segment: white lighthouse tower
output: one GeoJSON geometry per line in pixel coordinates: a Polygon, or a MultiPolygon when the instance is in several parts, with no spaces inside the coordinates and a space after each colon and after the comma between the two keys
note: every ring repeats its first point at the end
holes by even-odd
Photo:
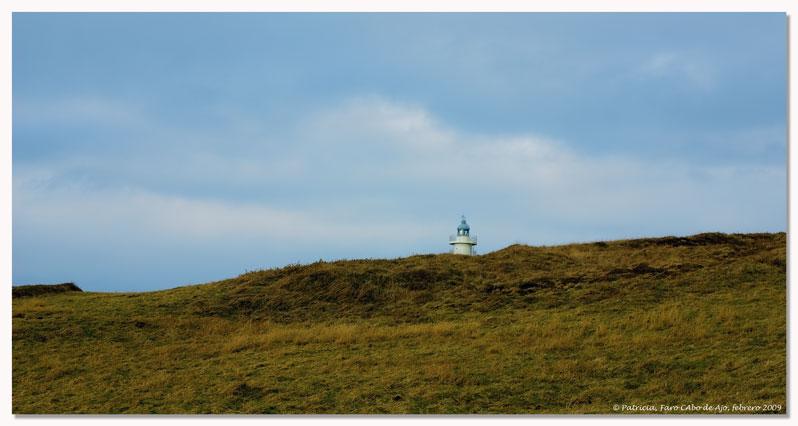
{"type": "Polygon", "coordinates": [[[457,235],[451,235],[449,239],[449,244],[452,245],[452,254],[470,255],[474,255],[475,253],[473,246],[477,245],[477,240],[476,236],[470,236],[470,228],[464,216],[461,217],[461,222],[457,228],[457,235]]]}

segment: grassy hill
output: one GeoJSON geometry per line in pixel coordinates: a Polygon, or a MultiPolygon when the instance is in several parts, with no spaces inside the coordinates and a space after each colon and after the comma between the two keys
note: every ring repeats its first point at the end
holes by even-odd
{"type": "MultiPolygon", "coordinates": [[[[26,295],[13,298],[13,412],[19,413],[621,413],[613,405],[727,404],[763,405],[757,412],[786,413],[786,235],[780,234],[709,234],[546,247],[515,245],[483,256],[423,255],[391,260],[358,260],[314,263],[248,273],[228,280],[149,293],[99,293],[72,291],[26,295]]],[[[702,413],[697,409],[673,413],[702,413]]]]}

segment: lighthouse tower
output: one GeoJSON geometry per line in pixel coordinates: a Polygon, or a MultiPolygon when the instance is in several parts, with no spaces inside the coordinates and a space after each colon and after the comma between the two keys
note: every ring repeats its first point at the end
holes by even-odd
{"type": "Polygon", "coordinates": [[[476,236],[470,236],[470,228],[464,216],[461,217],[461,222],[457,228],[457,235],[451,235],[449,239],[449,244],[452,245],[452,254],[470,255],[474,255],[475,253],[473,246],[477,245],[477,240],[476,236]]]}

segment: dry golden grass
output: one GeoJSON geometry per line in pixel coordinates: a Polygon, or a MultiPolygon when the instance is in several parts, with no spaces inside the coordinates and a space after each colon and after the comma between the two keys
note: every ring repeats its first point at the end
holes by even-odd
{"type": "Polygon", "coordinates": [[[304,345],[315,343],[327,343],[343,345],[401,339],[413,337],[434,337],[450,336],[456,332],[462,332],[476,329],[479,325],[473,321],[460,323],[446,322],[423,324],[409,324],[394,326],[378,326],[360,323],[302,324],[283,325],[266,322],[252,323],[236,327],[228,341],[223,347],[224,352],[238,352],[245,349],[260,348],[264,349],[279,344],[304,345]]]}
{"type": "Polygon", "coordinates": [[[252,273],[217,283],[142,294],[69,293],[13,299],[13,408],[15,413],[613,413],[613,404],[775,404],[783,408],[764,411],[786,412],[786,242],[784,234],[722,236],[711,234],[684,240],[645,240],[539,248],[516,246],[481,257],[419,256],[404,259],[320,263],[252,273]]]}

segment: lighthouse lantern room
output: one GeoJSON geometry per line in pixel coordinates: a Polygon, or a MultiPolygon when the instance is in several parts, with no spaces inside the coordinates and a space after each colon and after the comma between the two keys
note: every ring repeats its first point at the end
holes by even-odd
{"type": "Polygon", "coordinates": [[[449,239],[449,244],[452,245],[452,254],[471,255],[475,254],[474,246],[477,245],[477,237],[470,235],[470,228],[466,221],[465,216],[461,216],[461,222],[457,228],[457,235],[451,235],[449,239]]]}

